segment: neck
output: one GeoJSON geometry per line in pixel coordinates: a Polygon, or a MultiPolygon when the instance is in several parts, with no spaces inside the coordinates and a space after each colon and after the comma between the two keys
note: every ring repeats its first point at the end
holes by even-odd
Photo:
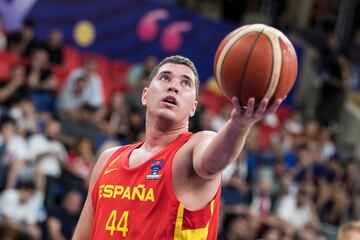
{"type": "Polygon", "coordinates": [[[173,141],[182,133],[188,130],[188,121],[186,121],[175,124],[168,120],[161,120],[157,119],[156,121],[149,121],[147,116],[146,123],[146,130],[145,139],[143,147],[150,149],[157,148],[162,148],[166,146],[173,141]]]}

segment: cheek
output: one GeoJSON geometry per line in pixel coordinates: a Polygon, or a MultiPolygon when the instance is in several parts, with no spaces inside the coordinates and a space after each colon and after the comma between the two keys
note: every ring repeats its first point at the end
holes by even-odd
{"type": "Polygon", "coordinates": [[[192,111],[195,105],[195,99],[193,95],[186,97],[184,101],[185,102],[186,102],[187,109],[189,109],[189,111],[192,111]]]}

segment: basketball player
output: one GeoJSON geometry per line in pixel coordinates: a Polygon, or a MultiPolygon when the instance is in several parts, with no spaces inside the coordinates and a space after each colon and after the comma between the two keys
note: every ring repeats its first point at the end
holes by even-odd
{"type": "Polygon", "coordinates": [[[353,222],[347,223],[342,225],[340,228],[337,239],[340,240],[359,240],[360,238],[360,221],[355,221],[353,222]]]}
{"type": "Polygon", "coordinates": [[[267,99],[263,99],[258,108],[254,111],[254,97],[248,100],[246,108],[241,108],[237,98],[232,98],[233,108],[230,119],[219,133],[203,131],[194,134],[187,131],[189,118],[194,115],[197,105],[196,97],[199,89],[199,78],[194,65],[189,59],[179,56],[174,56],[165,59],[155,67],[149,78],[150,83],[143,91],[141,101],[146,107],[146,123],[145,138],[143,142],[107,150],[99,157],[92,175],[89,188],[89,193],[76,229],[73,239],[217,239],[217,229],[220,195],[221,173],[228,164],[238,156],[242,149],[250,128],[267,114],[276,110],[283,99],[278,99],[269,107],[267,99]]]}

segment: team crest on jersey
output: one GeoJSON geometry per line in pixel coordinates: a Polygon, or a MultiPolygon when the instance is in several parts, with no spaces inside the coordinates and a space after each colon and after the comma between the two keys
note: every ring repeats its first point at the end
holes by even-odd
{"type": "Polygon", "coordinates": [[[146,177],[147,180],[157,180],[161,178],[161,174],[157,173],[163,168],[164,162],[164,160],[151,160],[150,164],[151,174],[147,174],[146,177]]]}

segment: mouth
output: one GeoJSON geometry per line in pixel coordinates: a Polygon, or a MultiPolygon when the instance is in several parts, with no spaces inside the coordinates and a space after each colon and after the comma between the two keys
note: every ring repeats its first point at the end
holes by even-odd
{"type": "Polygon", "coordinates": [[[168,104],[174,105],[178,105],[176,98],[172,96],[167,96],[161,100],[163,101],[161,102],[164,102],[168,104]]]}

